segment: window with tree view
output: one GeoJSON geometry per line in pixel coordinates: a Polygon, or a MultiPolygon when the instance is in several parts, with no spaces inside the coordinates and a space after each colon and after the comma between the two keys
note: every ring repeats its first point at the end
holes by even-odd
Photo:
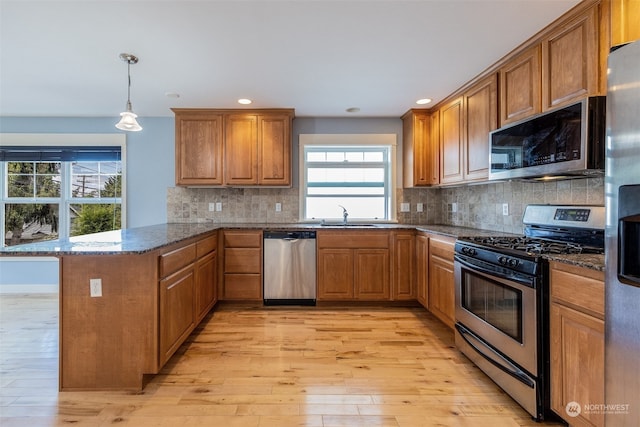
{"type": "Polygon", "coordinates": [[[0,162],[0,169],[5,183],[0,200],[4,240],[4,244],[9,246],[111,230],[122,228],[122,160],[120,160],[120,146],[116,150],[110,149],[110,154],[80,153],[75,149],[73,155],[50,155],[51,148],[43,154],[39,152],[38,157],[52,157],[63,158],[59,161],[40,161],[22,160],[36,155],[22,150],[11,151],[3,147],[0,151],[5,161],[0,162]],[[80,158],[80,160],[65,160],[65,158],[80,158]],[[84,160],[94,158],[100,160],[84,160]]]}

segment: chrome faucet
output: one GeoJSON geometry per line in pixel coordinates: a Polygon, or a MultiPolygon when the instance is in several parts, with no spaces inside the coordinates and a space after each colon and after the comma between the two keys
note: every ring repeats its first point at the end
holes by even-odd
{"type": "Polygon", "coordinates": [[[349,214],[348,214],[347,210],[344,206],[340,205],[338,205],[339,207],[343,209],[343,225],[347,225],[347,219],[349,214]]]}

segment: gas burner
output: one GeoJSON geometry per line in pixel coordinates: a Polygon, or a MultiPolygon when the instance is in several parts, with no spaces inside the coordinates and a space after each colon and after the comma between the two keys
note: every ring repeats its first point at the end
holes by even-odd
{"type": "Polygon", "coordinates": [[[571,242],[564,242],[521,236],[512,237],[502,236],[496,237],[472,237],[466,238],[463,240],[479,245],[497,250],[504,249],[536,255],[551,254],[570,254],[599,253],[603,252],[601,248],[593,247],[571,242]]]}

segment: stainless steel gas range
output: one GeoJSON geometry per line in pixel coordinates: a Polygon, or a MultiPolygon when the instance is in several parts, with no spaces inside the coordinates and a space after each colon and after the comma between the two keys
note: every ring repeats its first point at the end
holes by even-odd
{"type": "Polygon", "coordinates": [[[524,214],[525,236],[481,237],[458,238],[455,245],[455,341],[458,348],[538,421],[551,417],[549,399],[549,329],[548,264],[545,254],[604,253],[604,206],[528,205],[524,214]]]}

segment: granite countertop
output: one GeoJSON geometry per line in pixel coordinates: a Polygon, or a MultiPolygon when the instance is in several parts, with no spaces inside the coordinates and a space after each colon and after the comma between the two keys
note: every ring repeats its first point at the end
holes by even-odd
{"type": "MultiPolygon", "coordinates": [[[[222,228],[273,230],[307,230],[312,229],[343,230],[410,229],[456,238],[466,236],[503,236],[509,233],[445,225],[420,225],[377,223],[373,225],[351,223],[347,228],[341,224],[295,223],[290,224],[278,223],[209,223],[168,223],[85,235],[68,238],[0,248],[0,256],[44,256],[141,254],[222,228]]],[[[580,266],[600,271],[604,271],[604,255],[579,254],[581,255],[545,255],[546,259],[580,266]]]]}
{"type": "Polygon", "coordinates": [[[562,255],[550,254],[548,255],[544,255],[544,258],[549,260],[577,266],[599,271],[605,271],[605,254],[578,254],[562,255]]]}

